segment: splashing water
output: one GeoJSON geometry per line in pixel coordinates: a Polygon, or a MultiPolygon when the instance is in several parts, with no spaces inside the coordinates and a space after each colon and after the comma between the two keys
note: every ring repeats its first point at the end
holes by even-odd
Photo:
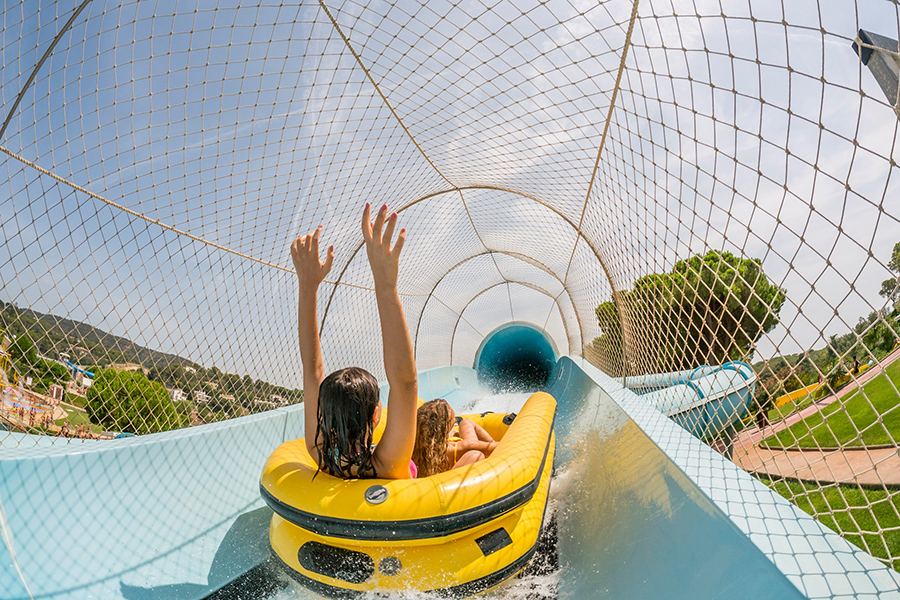
{"type": "Polygon", "coordinates": [[[471,400],[460,407],[459,413],[477,413],[485,411],[490,411],[506,413],[519,411],[532,394],[527,392],[500,392],[471,400]]]}

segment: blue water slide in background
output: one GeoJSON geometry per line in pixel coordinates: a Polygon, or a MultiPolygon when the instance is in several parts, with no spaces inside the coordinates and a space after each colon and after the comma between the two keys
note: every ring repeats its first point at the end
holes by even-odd
{"type": "Polygon", "coordinates": [[[641,396],[643,400],[701,439],[712,439],[728,431],[748,414],[757,381],[756,374],[750,365],[744,362],[732,361],[719,366],[704,366],[689,370],[624,378],[624,385],[641,396]]]}
{"type": "MultiPolygon", "coordinates": [[[[557,398],[557,472],[552,491],[558,517],[561,597],[704,599],[708,598],[829,598],[848,597],[895,598],[900,585],[898,574],[833,533],[685,431],[635,393],[578,357],[556,359],[544,387],[557,398]]],[[[198,427],[113,441],[84,441],[50,445],[41,437],[17,433],[14,447],[0,448],[0,503],[5,512],[3,524],[23,573],[20,579],[7,545],[0,543],[0,598],[26,598],[24,579],[35,598],[118,598],[137,599],[202,598],[265,561],[269,554],[267,535],[271,513],[258,496],[258,478],[265,459],[281,442],[302,436],[303,405],[198,427]]],[[[422,398],[445,397],[460,410],[484,394],[485,379],[473,368],[452,366],[420,373],[419,388],[422,398]]],[[[519,351],[514,360],[533,360],[534,356],[519,351]]]]}

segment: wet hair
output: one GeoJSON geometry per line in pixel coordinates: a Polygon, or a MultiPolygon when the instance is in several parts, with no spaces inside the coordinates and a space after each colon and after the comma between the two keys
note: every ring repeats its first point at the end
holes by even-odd
{"type": "Polygon", "coordinates": [[[363,368],[351,367],[333,372],[324,379],[319,389],[317,416],[316,441],[321,442],[319,470],[343,478],[373,478],[377,475],[372,461],[373,425],[375,411],[379,403],[379,388],[374,376],[363,368]],[[355,465],[356,473],[351,470],[355,465]]]}
{"type": "Polygon", "coordinates": [[[416,438],[412,458],[418,469],[418,477],[425,477],[449,470],[453,466],[447,451],[447,442],[454,423],[451,417],[451,409],[446,400],[436,399],[425,403],[417,409],[417,415],[416,438]]]}

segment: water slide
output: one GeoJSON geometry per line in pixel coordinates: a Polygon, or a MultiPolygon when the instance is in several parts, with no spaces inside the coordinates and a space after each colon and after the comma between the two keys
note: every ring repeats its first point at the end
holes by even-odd
{"type": "Polygon", "coordinates": [[[89,377],[95,377],[94,373],[86,370],[78,366],[67,360],[65,366],[74,372],[78,372],[89,377]]]}
{"type": "MultiPolygon", "coordinates": [[[[517,323],[498,328],[484,340],[473,368],[454,366],[428,370],[419,375],[421,397],[446,397],[457,410],[512,410],[517,397],[502,374],[526,374],[525,381],[546,389],[558,399],[556,474],[551,492],[558,532],[559,571],[543,578],[560,598],[787,598],[896,597],[900,575],[838,536],[705,445],[628,388],[575,355],[558,357],[548,337],[533,326],[517,323]]],[[[258,495],[258,478],[264,459],[280,442],[302,435],[302,405],[198,427],[113,441],[72,440],[68,445],[51,445],[50,439],[20,433],[0,450],[0,498],[6,514],[0,515],[7,544],[0,546],[0,597],[5,598],[111,598],[140,599],[203,598],[252,572],[269,557],[267,537],[270,512],[258,495]]],[[[278,585],[257,597],[313,598],[305,589],[278,585]]],[[[518,597],[512,584],[491,593],[494,598],[518,597]]]]}
{"type": "Polygon", "coordinates": [[[625,386],[639,395],[648,403],[698,437],[708,440],[724,434],[728,435],[742,418],[746,416],[752,399],[757,377],[751,366],[744,362],[732,361],[719,366],[703,366],[683,371],[626,377],[625,386]]]}

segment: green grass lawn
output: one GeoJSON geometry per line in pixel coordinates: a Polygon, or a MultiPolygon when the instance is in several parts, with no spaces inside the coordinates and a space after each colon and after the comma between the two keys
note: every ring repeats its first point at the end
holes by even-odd
{"type": "Polygon", "coordinates": [[[804,408],[813,403],[813,395],[808,394],[793,401],[791,401],[779,407],[774,407],[768,411],[767,415],[770,423],[776,423],[782,420],[791,414],[804,408]]]}
{"type": "Polygon", "coordinates": [[[103,430],[100,426],[92,424],[87,416],[84,412],[67,408],[68,416],[62,419],[55,420],[54,424],[62,426],[67,419],[73,430],[80,424],[84,424],[86,427],[90,427],[90,430],[95,433],[99,433],[103,430]]]}
{"type": "Polygon", "coordinates": [[[86,408],[86,398],[79,396],[75,394],[67,394],[66,399],[67,402],[81,408],[86,408]]]}
{"type": "MultiPolygon", "coordinates": [[[[763,441],[762,445],[772,445],[788,447],[810,447],[861,446],[883,444],[890,444],[900,439],[900,397],[894,389],[900,389],[900,359],[886,368],[887,376],[880,374],[864,385],[863,390],[855,390],[842,399],[827,406],[803,420],[763,441]]],[[[781,417],[769,413],[776,418],[771,421],[776,423],[781,417]]],[[[789,403],[780,409],[786,409],[793,405],[789,403]]]]}
{"type": "Polygon", "coordinates": [[[876,557],[886,560],[896,570],[900,571],[900,494],[890,498],[885,491],[864,489],[854,486],[844,486],[821,488],[815,485],[796,482],[772,481],[762,478],[763,482],[806,512],[814,516],[829,528],[842,535],[845,539],[876,557]]]}
{"type": "MultiPolygon", "coordinates": [[[[811,395],[806,395],[794,401],[789,402],[779,407],[774,407],[766,412],[769,423],[774,424],[779,422],[791,414],[811,404],[813,400],[811,395]]],[[[750,418],[746,421],[740,421],[736,426],[736,432],[739,432],[746,428],[755,426],[756,422],[756,414],[752,412],[750,418]]]]}

